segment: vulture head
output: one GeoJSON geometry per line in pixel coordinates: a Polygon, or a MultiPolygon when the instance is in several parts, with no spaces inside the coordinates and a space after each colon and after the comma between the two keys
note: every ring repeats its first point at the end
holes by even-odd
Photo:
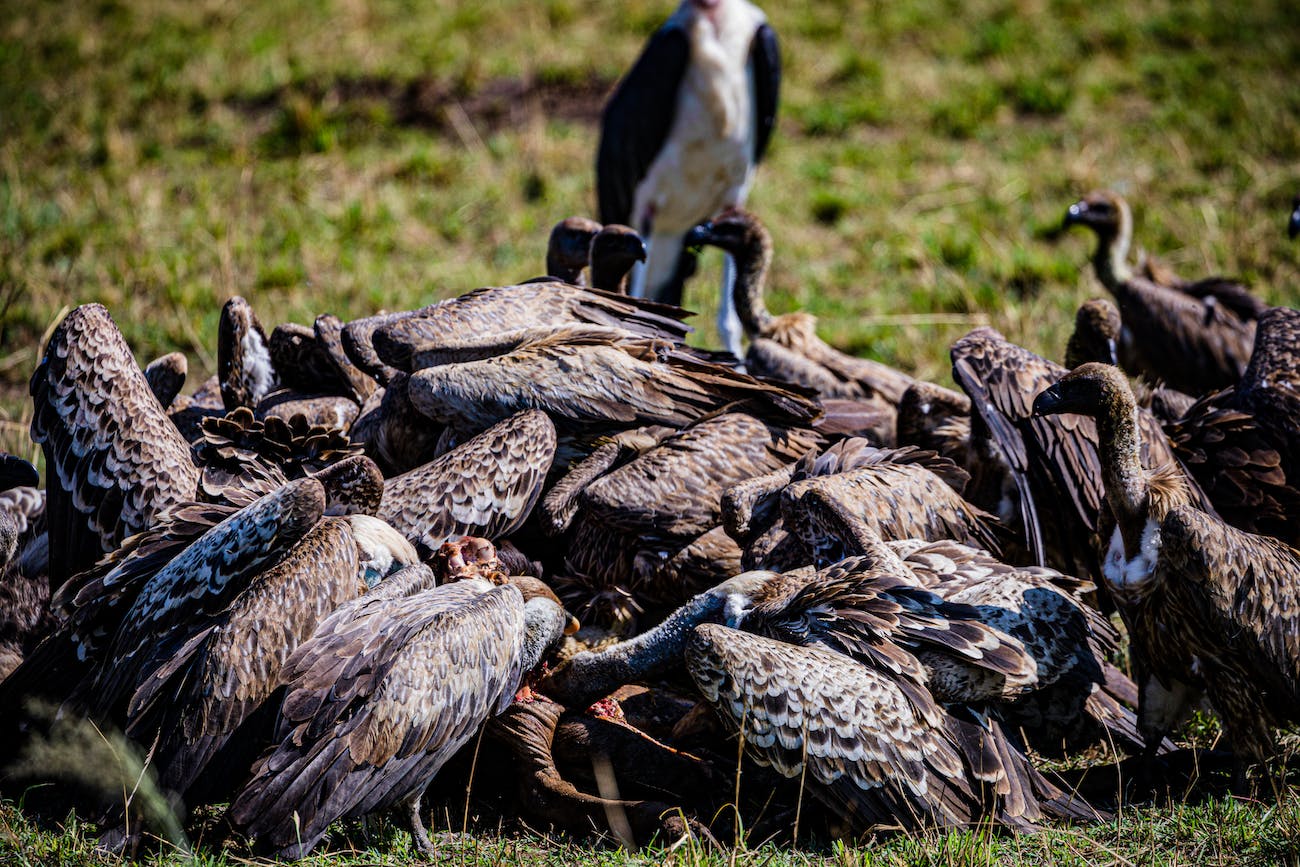
{"type": "Polygon", "coordinates": [[[553,227],[548,242],[546,261],[547,274],[572,284],[577,284],[582,270],[588,265],[588,257],[592,240],[601,230],[601,224],[588,218],[576,216],[563,219],[553,227]]]}
{"type": "Polygon", "coordinates": [[[591,286],[609,291],[622,291],[625,278],[636,263],[645,261],[647,257],[647,248],[641,236],[628,226],[617,224],[605,225],[590,241],[591,286]]]}
{"type": "Polygon", "coordinates": [[[1116,193],[1109,191],[1095,191],[1088,194],[1070,206],[1065,216],[1062,228],[1067,229],[1075,225],[1082,225],[1092,229],[1102,240],[1113,240],[1120,237],[1127,237],[1131,232],[1131,212],[1125,200],[1116,193]]]}
{"type": "Polygon", "coordinates": [[[1128,396],[1127,403],[1132,404],[1131,390],[1123,373],[1115,366],[1094,362],[1089,362],[1079,366],[1037,396],[1033,404],[1032,413],[1034,417],[1066,413],[1076,413],[1097,418],[1107,414],[1111,408],[1125,402],[1124,397],[1128,396]]]}
{"type": "Polygon", "coordinates": [[[1066,366],[1072,368],[1077,367],[1089,361],[1096,361],[1111,365],[1118,365],[1117,348],[1122,326],[1120,314],[1115,305],[1107,299],[1097,298],[1085,302],[1076,312],[1075,327],[1066,348],[1066,366]]]}
{"type": "Polygon", "coordinates": [[[750,261],[762,256],[764,252],[770,252],[772,244],[770,235],[763,224],[754,214],[739,208],[729,208],[711,220],[698,224],[688,232],[684,243],[687,248],[693,249],[705,246],[715,246],[739,260],[750,261]]]}

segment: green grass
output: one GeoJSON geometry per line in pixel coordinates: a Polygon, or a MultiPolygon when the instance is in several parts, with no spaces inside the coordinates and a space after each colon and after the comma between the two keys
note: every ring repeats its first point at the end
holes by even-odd
{"type": "MultiPolygon", "coordinates": [[[[194,382],[212,372],[218,307],[232,293],[246,294],[267,324],[410,307],[479,286],[517,281],[540,272],[548,227],[563,216],[594,211],[592,166],[600,99],[672,5],[535,0],[229,3],[224,0],[98,0],[69,3],[16,1],[0,17],[0,447],[35,457],[26,435],[26,387],[44,332],[63,307],[93,300],[107,304],[142,361],[176,348],[188,353],[194,382]]],[[[1137,241],[1190,275],[1225,272],[1243,276],[1274,304],[1300,302],[1300,250],[1283,232],[1290,196],[1300,188],[1300,18],[1284,2],[962,0],[791,0],[767,5],[783,44],[786,74],[779,129],[750,201],[777,238],[771,307],[810,310],[832,343],[944,381],[950,342],[985,321],[1039,352],[1059,358],[1075,305],[1101,291],[1086,266],[1089,238],[1045,239],[1078,193],[1118,185],[1136,205],[1137,241]]],[[[822,854],[744,851],[736,863],[1149,864],[1278,863],[1297,851],[1297,806],[1290,791],[1280,804],[1213,803],[1131,813],[1118,825],[988,842],[960,834],[822,854]]],[[[454,853],[458,863],[635,863],[635,859],[570,843],[488,834],[454,853]]],[[[0,863],[83,863],[91,848],[82,826],[39,832],[6,806],[0,814],[0,863]]],[[[688,304],[708,315],[716,305],[717,259],[688,291],[688,304]]],[[[396,834],[393,845],[318,863],[404,863],[406,842],[396,834]]],[[[688,849],[672,856],[679,863],[729,863],[729,856],[688,849]]],[[[704,316],[699,341],[713,341],[711,315],[704,316]]]]}
{"type": "MultiPolygon", "coordinates": [[[[652,845],[638,853],[556,837],[494,831],[437,837],[441,863],[460,865],[582,865],[590,867],[672,864],[684,867],[723,867],[735,864],[775,867],[822,865],[826,867],[918,867],[923,864],[950,867],[1017,864],[1051,867],[1094,867],[1098,865],[1144,865],[1148,867],[1174,867],[1178,865],[1300,865],[1300,799],[1289,793],[1278,803],[1221,798],[1194,805],[1170,805],[1159,809],[1129,810],[1114,821],[1099,825],[1048,829],[1033,835],[1009,836],[984,830],[899,836],[863,845],[834,844],[814,849],[792,849],[756,843],[725,851],[696,840],[670,849],[652,845]]],[[[93,830],[71,818],[64,826],[40,830],[9,803],[0,804],[0,864],[47,865],[120,864],[122,860],[95,852],[93,830]]],[[[299,862],[310,867],[410,864],[419,860],[405,835],[383,822],[367,836],[358,832],[352,846],[340,845],[299,862]]],[[[266,862],[242,854],[199,846],[190,854],[165,849],[142,857],[140,865],[200,864],[221,867],[266,862]]]]}

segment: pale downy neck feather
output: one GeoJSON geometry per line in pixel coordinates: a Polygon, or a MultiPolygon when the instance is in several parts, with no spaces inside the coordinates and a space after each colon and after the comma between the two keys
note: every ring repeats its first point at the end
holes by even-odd
{"type": "Polygon", "coordinates": [[[1142,538],[1149,518],[1150,494],[1149,482],[1141,462],[1141,444],[1136,403],[1130,390],[1122,383],[1105,388],[1104,402],[1096,417],[1099,439],[1099,449],[1107,502],[1114,516],[1123,539],[1125,555],[1130,558],[1138,555],[1142,546],[1142,538]]]}
{"type": "Polygon", "coordinates": [[[258,328],[249,326],[241,340],[244,363],[243,374],[251,406],[256,406],[265,396],[278,387],[278,382],[267,344],[258,328]]]}
{"type": "Polygon", "coordinates": [[[531,599],[525,604],[525,631],[522,655],[522,670],[526,672],[532,671],[542,660],[548,650],[562,638],[568,618],[563,608],[547,597],[539,596],[531,599]]]}
{"type": "Polygon", "coordinates": [[[1131,212],[1126,202],[1119,200],[1117,206],[1119,213],[1119,225],[1115,231],[1098,232],[1098,243],[1092,259],[1099,281],[1114,293],[1131,278],[1132,273],[1128,260],[1132,237],[1132,219],[1131,212]]]}
{"type": "Polygon", "coordinates": [[[575,655],[553,674],[545,689],[573,705],[587,704],[607,694],[624,683],[660,676],[679,664],[694,627],[706,622],[724,622],[732,626],[738,625],[747,612],[754,595],[775,573],[760,572],[743,574],[695,596],[653,629],[599,652],[585,652],[575,655]]]}
{"type": "Polygon", "coordinates": [[[775,320],[766,307],[764,297],[767,276],[773,255],[771,238],[760,232],[755,235],[746,246],[735,255],[736,277],[733,288],[733,296],[736,310],[746,334],[751,339],[767,336],[775,320]]]}

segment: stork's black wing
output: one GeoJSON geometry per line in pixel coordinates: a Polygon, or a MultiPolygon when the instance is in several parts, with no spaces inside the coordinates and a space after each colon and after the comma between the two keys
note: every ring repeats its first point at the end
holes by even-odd
{"type": "Polygon", "coordinates": [[[754,129],[754,162],[758,163],[763,159],[776,123],[781,75],[780,53],[776,33],[766,22],[757,29],[750,50],[750,72],[752,79],[755,118],[754,129]]]}
{"type": "Polygon", "coordinates": [[[678,90],[689,60],[690,48],[687,35],[678,25],[666,25],[652,35],[640,57],[616,89],[605,106],[596,168],[600,218],[602,223],[631,224],[631,214],[636,186],[645,176],[667,137],[674,120],[678,90]]]}

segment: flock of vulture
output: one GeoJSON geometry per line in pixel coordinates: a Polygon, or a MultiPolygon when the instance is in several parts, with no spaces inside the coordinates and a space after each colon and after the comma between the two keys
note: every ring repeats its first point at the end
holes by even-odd
{"type": "Polygon", "coordinates": [[[763,298],[774,246],[761,220],[739,207],[774,121],[780,57],[760,11],[742,0],[685,0],[610,100],[598,161],[602,221],[567,218],[551,232],[544,277],[346,323],[331,315],[266,331],[246,299],[231,297],[219,317],[216,375],[184,395],[186,356],[176,352],[140,367],[104,306],[76,306],[52,331],[31,383],[31,438],[43,451],[46,482],[19,456],[0,456],[0,795],[54,820],[73,810],[97,823],[105,849],[135,850],[161,813],[219,843],[299,859],[356,820],[395,809],[423,855],[434,855],[427,815],[490,815],[631,844],[738,832],[795,840],[982,825],[1029,832],[1044,822],[1104,821],[1117,803],[1179,773],[1189,755],[1168,739],[1195,707],[1219,718],[1225,750],[1192,757],[1202,770],[1218,759],[1234,787],[1253,787],[1278,753],[1277,730],[1300,719],[1300,311],[1269,306],[1229,279],[1184,280],[1150,257],[1133,262],[1131,211],[1119,195],[1098,191],[1070,206],[1064,221],[1096,233],[1095,271],[1110,296],[1081,306],[1061,366],[980,327],[951,345],[953,390],[829,347],[806,312],[770,313],[763,298]],[[677,300],[701,247],[725,252],[723,351],[694,347],[677,300]],[[705,147],[710,110],[736,121],[712,154],[736,173],[704,204],[671,199],[704,188],[680,162],[705,147]],[[703,98],[704,68],[731,52],[741,71],[703,98]],[[1090,778],[1046,765],[1116,767],[1124,754],[1134,773],[1090,778]],[[102,741],[129,759],[121,771],[95,749],[102,741]],[[646,103],[656,80],[679,87],[646,103]]]}
{"type": "Polygon", "coordinates": [[[1113,297],[1082,306],[1061,367],[980,327],[950,347],[957,392],[821,343],[806,313],[770,314],[762,298],[773,245],[760,219],[737,208],[693,229],[687,244],[720,247],[736,260],[735,305],[750,342],[746,358],[687,346],[684,310],[616,292],[643,250],[634,232],[571,217],[552,232],[546,278],[474,291],[418,310],[265,329],[242,297],[225,303],[218,332],[218,374],[184,396],[185,356],[169,354],[141,368],[102,305],[77,306],[55,328],[31,382],[33,439],[45,452],[46,487],[28,462],[4,456],[0,530],[5,565],[0,593],[0,791],[37,812],[92,815],[111,849],[140,844],[142,810],[90,756],[33,761],[78,741],[59,732],[86,725],[123,735],[176,815],[223,804],[213,835],[278,857],[304,857],[341,821],[398,808],[422,853],[432,854],[421,798],[459,794],[536,826],[643,841],[691,832],[721,836],[727,802],[787,834],[840,835],[988,823],[1023,832],[1043,822],[1103,820],[1120,792],[1095,792],[1039,767],[1042,757],[1132,754],[1142,775],[1161,775],[1178,752],[1166,736],[1197,706],[1220,718],[1235,786],[1277,753],[1276,729],[1300,718],[1300,311],[1264,307],[1239,283],[1177,280],[1154,261],[1129,263],[1130,211],[1119,196],[1098,192],[1072,205],[1065,219],[1097,233],[1096,272],[1113,297]],[[1128,673],[1120,669],[1113,613],[1128,634],[1128,673]]]}

